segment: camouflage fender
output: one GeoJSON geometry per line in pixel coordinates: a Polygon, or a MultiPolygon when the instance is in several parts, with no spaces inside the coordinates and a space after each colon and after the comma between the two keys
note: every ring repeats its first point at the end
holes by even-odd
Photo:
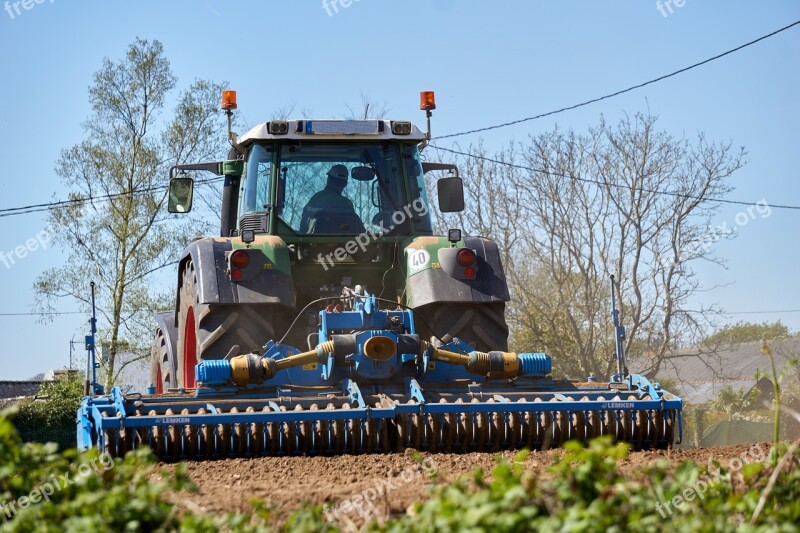
{"type": "Polygon", "coordinates": [[[405,252],[407,275],[407,305],[417,307],[432,303],[457,303],[472,302],[476,303],[505,302],[509,301],[507,285],[498,248],[495,242],[481,237],[466,237],[456,245],[460,248],[470,248],[476,251],[477,259],[476,267],[477,273],[475,280],[463,279],[446,256],[451,246],[445,237],[418,237],[406,245],[405,252]]]}
{"type": "Polygon", "coordinates": [[[294,292],[288,250],[284,241],[276,236],[260,235],[248,248],[239,238],[204,238],[193,242],[185,250],[178,268],[178,296],[176,300],[176,321],[183,273],[185,264],[191,259],[197,273],[200,304],[261,304],[268,303],[279,304],[289,307],[294,307],[294,292]],[[251,255],[257,259],[257,264],[249,266],[248,272],[255,270],[255,275],[251,275],[241,282],[232,282],[227,272],[227,253],[237,249],[247,248],[256,251],[251,255]]]}

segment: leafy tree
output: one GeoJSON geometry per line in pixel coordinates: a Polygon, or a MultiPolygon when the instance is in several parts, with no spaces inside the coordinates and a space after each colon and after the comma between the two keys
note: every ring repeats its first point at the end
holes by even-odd
{"type": "Polygon", "coordinates": [[[744,151],[710,141],[701,134],[694,142],[657,130],[656,117],[638,114],[613,125],[602,120],[585,134],[555,129],[521,142],[514,142],[492,155],[479,144],[468,151],[478,157],[453,157],[465,178],[467,209],[457,215],[439,215],[438,228],[460,227],[470,234],[486,235],[498,241],[511,291],[508,315],[514,345],[519,349],[545,349],[557,359],[558,370],[571,376],[610,375],[613,369],[614,336],[610,321],[610,275],[616,276],[621,318],[628,330],[625,346],[630,366],[651,377],[657,373],[667,355],[677,347],[696,342],[714,317],[710,309],[692,309],[689,301],[699,288],[692,266],[703,260],[715,261],[712,244],[723,237],[710,225],[719,205],[715,200],[731,190],[727,179],[743,165],[744,151]]]}
{"type": "Polygon", "coordinates": [[[129,46],[125,57],[118,61],[104,60],[89,89],[92,114],[84,125],[87,135],[82,142],[62,151],[56,170],[70,193],[71,204],[52,212],[51,221],[68,256],[63,265],[46,271],[36,280],[37,304],[46,311],[52,311],[55,301],[61,298],[72,299],[89,306],[89,280],[97,281],[101,332],[97,337],[104,350],[102,361],[106,387],[112,386],[123,365],[149,356],[150,311],[167,306],[173,297],[172,289],[160,295],[152,286],[152,274],[173,262],[193,234],[204,227],[202,220],[176,220],[165,212],[166,178],[170,165],[212,159],[224,155],[225,123],[218,109],[218,97],[224,85],[198,79],[177,96],[175,108],[168,120],[160,119],[177,82],[160,42],[137,39],[129,46]],[[120,355],[126,353],[125,363],[119,364],[120,355]]]}
{"type": "Polygon", "coordinates": [[[718,394],[713,404],[714,409],[725,413],[729,420],[733,420],[734,415],[737,415],[756,406],[759,399],[760,391],[754,387],[750,391],[746,391],[742,388],[736,389],[730,386],[723,388],[718,394]]]}
{"type": "Polygon", "coordinates": [[[782,321],[758,323],[740,321],[735,324],[730,325],[726,325],[711,335],[702,340],[703,346],[715,346],[759,341],[764,340],[769,341],[786,337],[790,335],[789,328],[780,322],[782,321]]]}

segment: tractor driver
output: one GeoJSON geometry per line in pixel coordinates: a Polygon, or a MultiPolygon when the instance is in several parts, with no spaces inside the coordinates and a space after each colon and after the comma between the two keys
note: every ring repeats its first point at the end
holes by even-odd
{"type": "Polygon", "coordinates": [[[331,167],[327,174],[327,183],[325,188],[315,194],[304,208],[301,220],[300,231],[307,233],[363,233],[365,229],[360,218],[356,213],[352,201],[346,197],[342,193],[348,182],[349,171],[345,165],[337,164],[331,167]]]}

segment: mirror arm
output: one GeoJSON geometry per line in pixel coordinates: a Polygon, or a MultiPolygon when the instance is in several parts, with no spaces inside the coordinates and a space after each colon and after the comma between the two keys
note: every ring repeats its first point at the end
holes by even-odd
{"type": "Polygon", "coordinates": [[[426,162],[422,162],[422,167],[424,175],[425,174],[432,171],[442,170],[446,170],[451,172],[455,175],[452,177],[460,177],[458,168],[455,164],[442,163],[426,162]]]}
{"type": "Polygon", "coordinates": [[[171,180],[178,172],[191,171],[206,171],[211,172],[217,175],[223,175],[221,162],[212,162],[210,163],[200,163],[176,165],[170,168],[169,177],[171,180]]]}

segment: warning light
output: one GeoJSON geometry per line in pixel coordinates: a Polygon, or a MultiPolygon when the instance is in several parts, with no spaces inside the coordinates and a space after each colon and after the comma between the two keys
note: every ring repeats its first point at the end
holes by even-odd
{"type": "Polygon", "coordinates": [[[420,109],[424,111],[431,111],[436,109],[435,96],[434,91],[424,91],[420,93],[420,109]]]}
{"type": "Polygon", "coordinates": [[[232,90],[224,90],[222,93],[222,109],[228,111],[233,110],[237,108],[236,95],[236,91],[232,90]]]}

